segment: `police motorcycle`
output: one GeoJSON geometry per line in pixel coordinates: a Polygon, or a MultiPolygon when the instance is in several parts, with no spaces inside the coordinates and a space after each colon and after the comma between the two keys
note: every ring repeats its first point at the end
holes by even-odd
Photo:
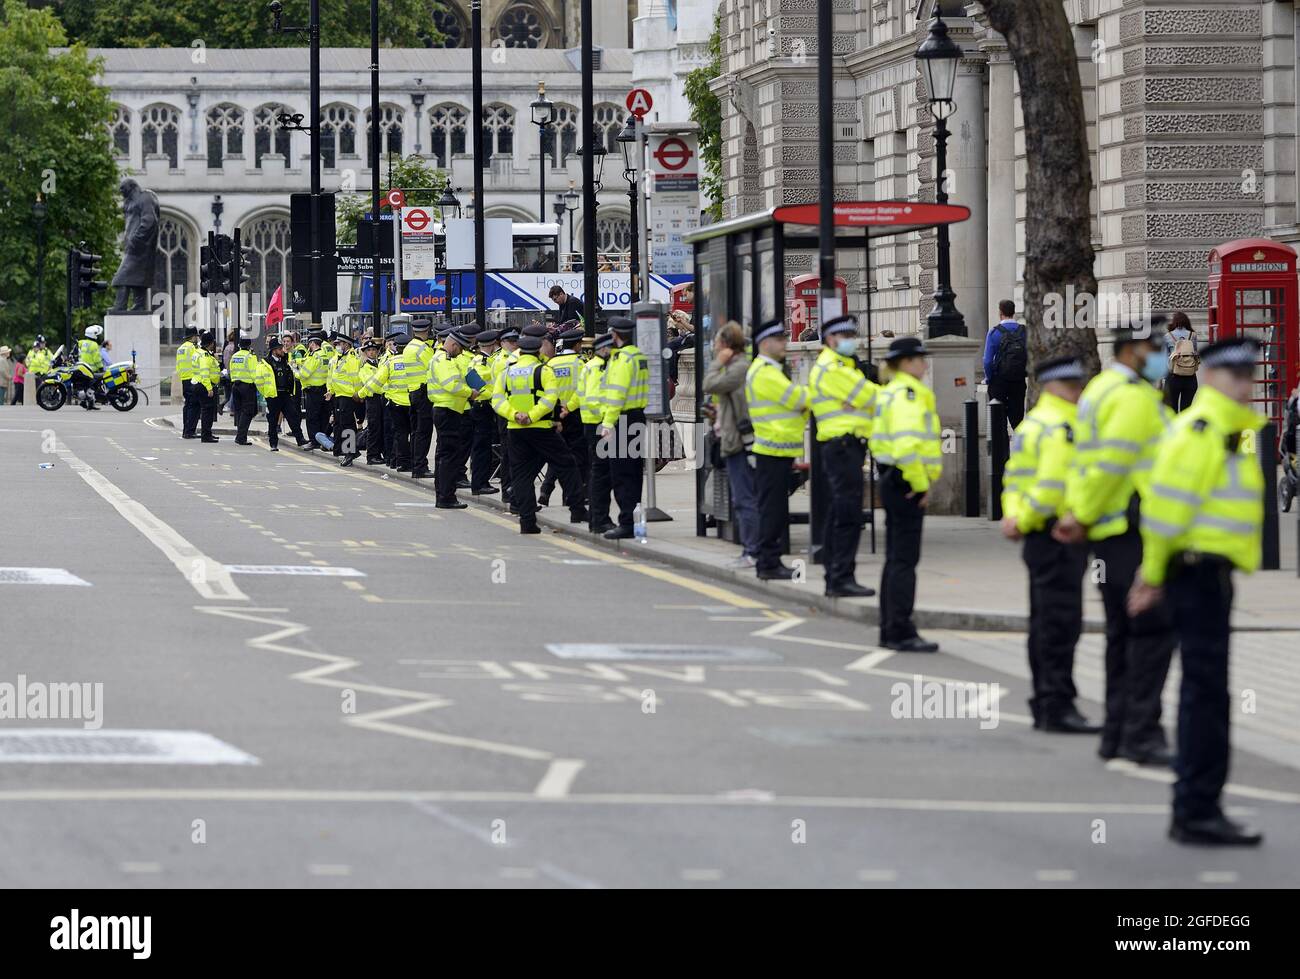
{"type": "Polygon", "coordinates": [[[132,410],[138,403],[138,373],[133,362],[127,361],[110,364],[98,378],[89,367],[73,360],[61,345],[56,352],[50,369],[44,377],[36,392],[36,401],[39,407],[48,411],[55,411],[70,402],[77,402],[86,410],[92,410],[94,405],[107,403],[117,410],[124,412],[132,410]]]}

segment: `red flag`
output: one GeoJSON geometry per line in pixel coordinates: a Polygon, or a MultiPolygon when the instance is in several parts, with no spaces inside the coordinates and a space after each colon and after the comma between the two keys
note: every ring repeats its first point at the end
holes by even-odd
{"type": "Polygon", "coordinates": [[[284,318],[282,295],[282,286],[277,286],[268,306],[265,323],[268,328],[275,326],[283,322],[284,318]]]}

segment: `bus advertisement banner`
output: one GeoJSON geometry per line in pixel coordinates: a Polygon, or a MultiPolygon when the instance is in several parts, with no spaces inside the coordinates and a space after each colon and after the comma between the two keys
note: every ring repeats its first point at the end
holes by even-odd
{"type": "MultiPolygon", "coordinates": [[[[486,273],[486,307],[552,312],[556,307],[549,299],[550,288],[558,283],[569,294],[582,299],[584,281],[581,273],[512,272],[508,273],[486,273]]],[[[452,274],[448,277],[406,281],[401,310],[408,312],[435,312],[476,308],[475,279],[472,273],[452,274]]],[[[600,273],[598,305],[604,310],[627,310],[630,306],[630,276],[626,273],[600,273]]],[[[652,274],[650,302],[670,303],[672,286],[692,280],[690,275],[663,276],[652,274]]],[[[363,310],[368,310],[368,282],[363,280],[363,310]]]]}

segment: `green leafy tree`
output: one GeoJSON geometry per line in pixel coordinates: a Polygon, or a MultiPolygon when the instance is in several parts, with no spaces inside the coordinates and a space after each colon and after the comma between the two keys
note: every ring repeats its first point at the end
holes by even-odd
{"type": "MultiPolygon", "coordinates": [[[[412,205],[436,206],[448,181],[447,173],[434,167],[428,161],[411,155],[392,162],[391,166],[381,165],[381,195],[386,195],[389,190],[396,188],[406,191],[406,204],[412,205]],[[433,188],[429,190],[412,190],[415,188],[433,188]]],[[[340,245],[356,244],[357,224],[372,207],[371,189],[367,186],[362,193],[336,196],[336,239],[340,245]]]]}
{"type": "MultiPolygon", "coordinates": [[[[300,34],[270,34],[272,19],[266,0],[57,0],[53,5],[70,36],[92,47],[192,47],[197,40],[208,48],[303,47],[307,40],[300,34]]],[[[442,41],[433,26],[432,13],[442,5],[433,0],[380,0],[381,41],[388,46],[415,47],[442,41]]],[[[369,45],[369,4],[361,0],[320,0],[322,45],[328,47],[365,47],[369,45]]],[[[309,0],[284,0],[283,24],[294,26],[307,24],[309,0]]]]}
{"type": "MultiPolygon", "coordinates": [[[[106,280],[117,266],[117,240],[122,230],[117,168],[112,155],[108,126],[114,108],[108,91],[95,82],[100,67],[78,44],[64,51],[68,37],[51,11],[30,9],[19,0],[0,0],[0,125],[4,148],[0,155],[0,341],[24,350],[37,332],[37,235],[32,207],[39,194],[46,206],[44,281],[45,332],[60,337],[65,310],[66,252],[84,240],[91,251],[102,256],[106,280]]],[[[100,320],[112,297],[100,293],[95,309],[77,312],[76,326],[100,320]]]]}
{"type": "Polygon", "coordinates": [[[701,188],[709,202],[708,210],[714,221],[721,220],[723,195],[722,160],[722,115],[720,98],[710,89],[710,83],[722,73],[721,23],[718,16],[709,43],[709,61],[687,74],[685,82],[685,94],[691,107],[691,119],[699,125],[699,152],[704,165],[701,188]]]}

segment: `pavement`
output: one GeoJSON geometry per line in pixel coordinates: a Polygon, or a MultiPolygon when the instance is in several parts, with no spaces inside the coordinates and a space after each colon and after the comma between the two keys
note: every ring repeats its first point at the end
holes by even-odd
{"type": "MultiPolygon", "coordinates": [[[[860,618],[821,607],[818,585],[771,589],[668,554],[668,545],[733,556],[732,546],[695,538],[693,522],[652,525],[652,541],[616,548],[567,529],[529,538],[481,497],[463,512],[434,511],[428,486],[293,451],[180,441],[161,408],[129,413],[0,411],[0,478],[8,513],[0,586],[11,610],[8,634],[28,637],[0,648],[0,682],[103,684],[97,719],[0,719],[0,879],[6,886],[945,887],[1294,887],[1300,874],[1300,700],[1293,660],[1300,626],[1242,632],[1234,650],[1234,755],[1228,806],[1269,834],[1259,851],[1223,852],[1182,848],[1167,841],[1168,773],[1095,758],[1095,739],[1037,734],[1025,715],[1024,636],[1006,620],[928,628],[944,651],[927,657],[881,651],[860,618]]],[[[987,591],[962,599],[961,577],[978,569],[921,579],[928,609],[980,609],[987,591]]],[[[1005,599],[989,610],[1013,614],[1022,584],[1012,548],[987,549],[1005,599]]],[[[1085,637],[1077,669],[1085,713],[1098,717],[1096,636],[1085,637]]],[[[926,532],[927,563],[946,538],[926,532]]],[[[676,492],[670,476],[660,481],[661,506],[676,492]]]]}

